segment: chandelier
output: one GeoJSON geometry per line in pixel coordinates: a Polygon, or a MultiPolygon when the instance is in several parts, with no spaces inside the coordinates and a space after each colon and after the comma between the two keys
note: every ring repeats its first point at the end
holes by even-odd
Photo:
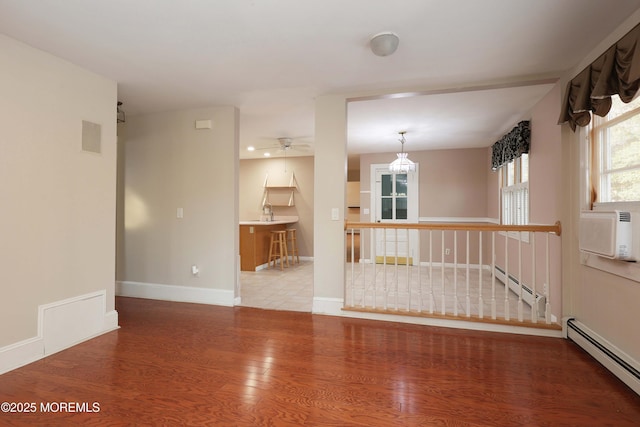
{"type": "Polygon", "coordinates": [[[402,131],[398,134],[402,137],[398,140],[401,144],[401,152],[397,153],[397,157],[394,161],[389,164],[389,171],[395,173],[403,173],[412,172],[416,170],[415,163],[409,159],[407,153],[404,152],[405,135],[406,131],[402,131]]]}

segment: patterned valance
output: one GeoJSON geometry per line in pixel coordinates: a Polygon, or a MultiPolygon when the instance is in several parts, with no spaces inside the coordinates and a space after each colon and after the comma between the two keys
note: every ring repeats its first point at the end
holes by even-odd
{"type": "Polygon", "coordinates": [[[530,121],[521,121],[521,122],[492,146],[492,170],[496,170],[505,164],[519,157],[523,154],[529,152],[531,135],[530,132],[530,121]]]}
{"type": "Polygon", "coordinates": [[[590,122],[592,113],[602,117],[606,116],[611,107],[611,96],[618,94],[623,102],[627,103],[631,101],[640,87],[640,25],[638,25],[612,46],[608,50],[568,83],[559,119],[558,124],[568,122],[573,131],[578,126],[587,126],[590,122]]]}

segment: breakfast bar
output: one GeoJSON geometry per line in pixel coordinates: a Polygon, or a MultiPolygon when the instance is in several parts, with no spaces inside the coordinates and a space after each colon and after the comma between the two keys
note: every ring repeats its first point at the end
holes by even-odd
{"type": "Polygon", "coordinates": [[[255,271],[268,263],[270,241],[271,231],[282,231],[287,229],[287,227],[298,222],[298,216],[275,216],[272,220],[264,217],[260,219],[243,221],[239,221],[240,233],[240,243],[241,271],[255,271]]]}

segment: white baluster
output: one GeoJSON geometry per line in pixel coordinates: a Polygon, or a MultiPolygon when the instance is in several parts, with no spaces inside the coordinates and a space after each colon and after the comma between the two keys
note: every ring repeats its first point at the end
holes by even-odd
{"type": "Polygon", "coordinates": [[[383,240],[383,271],[383,293],[384,297],[383,302],[383,309],[388,309],[388,295],[387,272],[387,229],[383,229],[384,233],[383,240]]]}
{"type": "Polygon", "coordinates": [[[405,264],[406,268],[407,286],[407,311],[409,312],[411,308],[411,289],[410,285],[411,273],[409,259],[410,261],[410,231],[408,228],[406,231],[407,236],[406,245],[406,260],[405,264]]]}
{"type": "MultiPolygon", "coordinates": [[[[423,303],[423,294],[422,283],[421,264],[420,259],[417,260],[418,264],[418,270],[417,275],[418,279],[418,291],[419,299],[418,308],[418,312],[422,313],[423,303]]],[[[418,241],[420,241],[421,236],[420,234],[418,241]]]]}
{"type": "Polygon", "coordinates": [[[354,234],[354,230],[352,227],[351,232],[351,306],[355,306],[355,266],[354,261],[355,251],[354,247],[355,239],[354,234]]]}
{"type": "Polygon", "coordinates": [[[445,285],[445,261],[444,257],[445,253],[445,233],[444,229],[441,233],[441,314],[444,315],[446,314],[445,285]]]}
{"type": "Polygon", "coordinates": [[[550,233],[546,233],[546,287],[545,298],[546,302],[545,309],[545,319],[547,324],[551,324],[550,297],[550,268],[549,261],[550,263],[549,241],[549,237],[550,233]]]}
{"type": "MultiPolygon", "coordinates": [[[[496,319],[496,308],[495,289],[496,285],[495,268],[495,251],[492,257],[492,285],[491,294],[492,292],[491,301],[491,315],[492,319],[496,319]]],[[[495,232],[492,232],[492,245],[495,249],[495,232]]]]}
{"type": "Polygon", "coordinates": [[[458,302],[457,285],[457,272],[458,268],[457,255],[457,230],[454,230],[454,286],[454,316],[458,316],[458,306],[459,300],[458,302]]]}
{"type": "Polygon", "coordinates": [[[522,262],[522,232],[518,232],[518,281],[519,285],[518,302],[518,320],[522,322],[523,320],[523,300],[522,296],[523,290],[522,262]]]}
{"type": "Polygon", "coordinates": [[[378,229],[371,229],[372,232],[371,235],[372,254],[373,257],[372,262],[372,272],[373,294],[373,302],[372,307],[375,309],[377,306],[377,246],[377,237],[378,229]]]}
{"type": "Polygon", "coordinates": [[[506,275],[505,283],[505,288],[504,311],[504,319],[509,321],[510,317],[509,296],[510,283],[509,268],[509,232],[505,232],[505,277],[506,275]]]}
{"type": "MultiPolygon", "coordinates": [[[[470,292],[470,273],[469,269],[470,263],[470,233],[467,229],[466,234],[466,302],[466,314],[469,318],[471,314],[471,310],[470,303],[471,305],[470,292]]],[[[480,270],[482,267],[480,264],[480,270]]]]}
{"type": "Polygon", "coordinates": [[[394,249],[395,253],[394,270],[394,279],[393,284],[395,291],[395,299],[394,310],[399,310],[399,286],[398,281],[399,283],[398,266],[399,250],[398,235],[398,231],[397,227],[394,231],[395,248],[394,249]]]}
{"type": "MultiPolygon", "coordinates": [[[[484,319],[484,310],[483,287],[483,265],[482,261],[483,257],[482,246],[483,234],[481,230],[479,233],[479,267],[480,265],[479,272],[479,304],[478,315],[480,319],[484,319]]],[[[494,241],[492,241],[491,251],[494,253],[495,249],[494,241]]]]}
{"type": "Polygon", "coordinates": [[[538,315],[537,309],[538,309],[537,297],[536,282],[536,271],[537,267],[536,260],[536,233],[532,233],[531,240],[532,262],[532,291],[533,303],[531,313],[531,320],[533,323],[537,323],[538,315]]]}
{"type": "Polygon", "coordinates": [[[429,313],[432,314],[434,313],[434,306],[435,298],[433,290],[433,236],[432,230],[429,230],[429,286],[430,290],[429,313]]]}

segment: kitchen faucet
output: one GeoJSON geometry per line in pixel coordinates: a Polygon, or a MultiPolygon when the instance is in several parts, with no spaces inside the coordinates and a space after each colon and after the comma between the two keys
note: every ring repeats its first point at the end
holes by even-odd
{"type": "Polygon", "coordinates": [[[273,221],[273,207],[271,203],[266,203],[263,208],[263,211],[264,215],[267,215],[267,217],[266,221],[273,221]]]}

